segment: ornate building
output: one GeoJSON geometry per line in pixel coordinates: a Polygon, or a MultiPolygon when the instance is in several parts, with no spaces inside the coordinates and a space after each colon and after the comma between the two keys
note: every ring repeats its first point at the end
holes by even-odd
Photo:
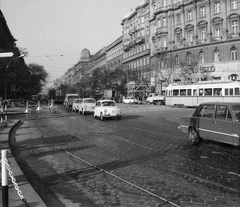
{"type": "Polygon", "coordinates": [[[189,83],[206,80],[216,80],[239,79],[240,75],[240,35],[239,25],[240,19],[240,5],[238,0],[150,0],[150,16],[151,38],[151,67],[153,71],[153,76],[155,80],[155,84],[159,86],[159,91],[164,90],[164,83],[168,84],[174,82],[189,83]]]}
{"type": "Polygon", "coordinates": [[[150,82],[150,30],[149,26],[150,12],[149,8],[150,8],[148,0],[144,0],[140,2],[139,6],[135,8],[135,10],[130,12],[125,15],[122,21],[123,46],[123,59],[122,63],[124,68],[128,74],[129,90],[141,93],[147,88],[150,82]]]}

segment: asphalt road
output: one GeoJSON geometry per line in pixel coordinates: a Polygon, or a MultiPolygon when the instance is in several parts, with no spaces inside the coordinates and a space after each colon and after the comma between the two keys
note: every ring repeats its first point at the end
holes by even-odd
{"type": "Polygon", "coordinates": [[[66,111],[61,105],[55,106],[54,113],[43,106],[43,110],[39,112],[33,111],[28,115],[14,118],[22,118],[23,124],[18,128],[16,136],[19,161],[25,173],[36,190],[48,206],[77,206],[122,206],[127,207],[138,206],[142,207],[153,206],[219,206],[223,207],[240,206],[240,153],[239,148],[214,142],[204,141],[200,146],[191,146],[187,139],[187,135],[182,133],[178,128],[179,117],[191,115],[195,109],[189,108],[175,108],[166,106],[142,105],[127,105],[119,104],[122,111],[122,120],[108,120],[102,121],[94,119],[92,115],[81,115],[71,111],[66,111]],[[24,133],[32,134],[32,139],[18,139],[24,133]]]}

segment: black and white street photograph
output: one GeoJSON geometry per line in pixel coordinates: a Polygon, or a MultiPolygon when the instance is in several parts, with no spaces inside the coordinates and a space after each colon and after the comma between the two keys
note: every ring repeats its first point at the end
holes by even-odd
{"type": "Polygon", "coordinates": [[[0,148],[1,152],[0,189],[0,207],[240,207],[240,0],[61,0],[0,0],[0,148]]]}

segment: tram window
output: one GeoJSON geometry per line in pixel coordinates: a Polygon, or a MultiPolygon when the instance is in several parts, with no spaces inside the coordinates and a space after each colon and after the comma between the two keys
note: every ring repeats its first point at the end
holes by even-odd
{"type": "Polygon", "coordinates": [[[222,89],[220,88],[214,88],[214,95],[217,96],[222,95],[222,89]]]}
{"type": "Polygon", "coordinates": [[[191,96],[192,94],[191,93],[191,89],[187,89],[187,96],[191,96]]]}
{"type": "Polygon", "coordinates": [[[240,91],[239,88],[235,88],[235,95],[240,95],[240,91]]]}
{"type": "Polygon", "coordinates": [[[226,87],[225,92],[225,96],[229,95],[228,94],[228,89],[226,87]]]}
{"type": "Polygon", "coordinates": [[[186,89],[180,89],[180,96],[186,96],[186,89]]]}
{"type": "Polygon", "coordinates": [[[199,89],[199,96],[203,96],[203,89],[199,89]]]}
{"type": "Polygon", "coordinates": [[[205,90],[205,94],[203,95],[208,96],[212,96],[212,89],[210,88],[206,89],[205,90]]]}
{"type": "Polygon", "coordinates": [[[233,88],[230,88],[230,95],[233,95],[233,88]]]}
{"type": "Polygon", "coordinates": [[[197,96],[197,89],[194,89],[193,91],[193,95],[196,96],[197,96]]]}
{"type": "Polygon", "coordinates": [[[173,96],[178,96],[179,94],[179,90],[177,89],[178,90],[173,90],[173,96]]]}

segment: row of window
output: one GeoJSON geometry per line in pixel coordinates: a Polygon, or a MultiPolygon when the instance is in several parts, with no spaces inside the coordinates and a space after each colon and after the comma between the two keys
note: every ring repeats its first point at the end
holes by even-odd
{"type": "Polygon", "coordinates": [[[136,69],[136,68],[144,66],[149,65],[150,59],[149,57],[144,57],[142,58],[141,58],[131,62],[131,63],[128,64],[128,68],[131,69],[136,69]]]}
{"type": "MultiPolygon", "coordinates": [[[[217,1],[213,3],[213,5],[212,10],[213,14],[217,14],[221,13],[221,2],[219,1],[217,1]]],[[[199,9],[199,18],[206,17],[206,6],[200,6],[199,9]]],[[[230,8],[231,10],[235,10],[238,9],[238,1],[236,0],[230,0],[229,5],[230,3],[230,8]]],[[[186,15],[187,21],[189,21],[193,20],[193,10],[191,9],[187,11],[186,15]]],[[[181,15],[179,14],[177,14],[176,20],[177,18],[177,23],[180,23],[181,21],[181,15]]],[[[159,1],[158,8],[164,7],[168,6],[164,2],[162,6],[160,3],[159,1]]],[[[153,12],[156,12],[157,10],[156,5],[153,5],[153,12]]],[[[170,0],[169,3],[171,4],[170,0]]]]}
{"type": "Polygon", "coordinates": [[[143,43],[145,44],[137,45],[129,50],[129,51],[124,53],[123,55],[123,59],[129,58],[130,57],[134,55],[144,51],[148,49],[149,49],[149,43],[143,43]]]}
{"type": "MultiPolygon", "coordinates": [[[[234,47],[233,46],[230,50],[230,60],[232,61],[236,61],[238,57],[237,53],[237,49],[234,47]]],[[[219,62],[221,61],[220,57],[220,53],[218,49],[215,49],[213,52],[213,62],[219,62]]],[[[194,62],[194,58],[191,53],[190,53],[186,55],[186,64],[188,65],[192,65],[194,62]]],[[[205,62],[205,56],[203,51],[200,51],[198,56],[198,60],[199,64],[204,64],[205,62]]],[[[175,62],[177,67],[181,66],[180,65],[180,58],[177,54],[175,57],[175,62]]],[[[169,67],[168,66],[167,62],[165,65],[164,61],[160,61],[162,62],[160,63],[162,68],[167,67],[169,67]]]]}
{"type": "Polygon", "coordinates": [[[170,90],[167,92],[167,96],[239,96],[240,94],[240,89],[239,87],[236,87],[232,88],[225,88],[222,92],[222,88],[208,88],[190,89],[176,89],[170,90]]]}

